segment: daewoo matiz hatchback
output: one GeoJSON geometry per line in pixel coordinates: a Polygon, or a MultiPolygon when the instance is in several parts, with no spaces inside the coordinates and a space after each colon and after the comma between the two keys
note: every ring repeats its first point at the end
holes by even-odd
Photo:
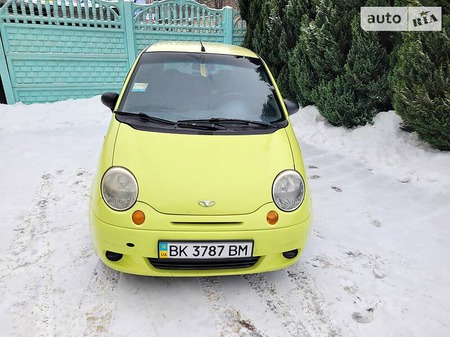
{"type": "Polygon", "coordinates": [[[153,44],[140,54],[128,75],[121,93],[104,93],[101,101],[112,110],[113,114],[101,153],[98,169],[93,181],[90,202],[90,227],[95,251],[107,266],[126,273],[159,276],[196,276],[258,273],[287,267],[300,257],[308,235],[311,218],[311,204],[301,152],[288,116],[299,109],[297,104],[283,99],[266,65],[256,54],[245,48],[221,44],[194,42],[168,42],[153,44]]]}

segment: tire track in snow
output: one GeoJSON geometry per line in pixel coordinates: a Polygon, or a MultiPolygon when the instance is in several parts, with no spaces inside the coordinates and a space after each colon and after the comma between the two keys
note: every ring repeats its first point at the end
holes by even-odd
{"type": "MultiPolygon", "coordinates": [[[[65,265],[66,279],[73,277],[81,283],[81,288],[77,283],[78,299],[72,303],[73,310],[65,313],[65,320],[73,322],[70,336],[110,336],[109,326],[117,306],[117,288],[120,277],[120,273],[109,268],[100,261],[93,251],[88,226],[87,201],[89,197],[89,188],[91,183],[92,173],[84,170],[78,170],[67,178],[68,183],[63,183],[61,194],[65,191],[70,191],[65,204],[72,205],[82,204],[86,209],[85,216],[69,225],[75,233],[83,232],[78,241],[73,243],[72,252],[72,257],[65,265]]],[[[62,207],[67,209],[66,213],[71,213],[70,207],[62,207]]]]}
{"type": "Polygon", "coordinates": [[[99,260],[94,270],[91,280],[89,282],[88,287],[84,290],[85,295],[79,307],[79,311],[83,314],[86,322],[86,325],[83,336],[110,336],[109,327],[113,316],[117,308],[118,301],[117,292],[117,288],[120,277],[120,273],[109,268],[100,261],[99,260]]]}
{"type": "Polygon", "coordinates": [[[200,285],[205,295],[209,302],[211,311],[214,314],[216,326],[220,333],[220,337],[231,337],[235,336],[246,337],[267,337],[267,335],[258,330],[250,320],[243,318],[241,313],[229,304],[223,291],[223,285],[220,277],[204,277],[199,279],[200,285]]]}
{"type": "Polygon", "coordinates": [[[249,285],[263,301],[269,309],[278,319],[286,329],[290,336],[295,336],[310,337],[314,336],[309,333],[305,326],[300,320],[294,307],[289,306],[286,299],[279,293],[275,284],[267,280],[264,274],[253,274],[251,275],[243,275],[242,278],[247,281],[249,285]]]}
{"type": "Polygon", "coordinates": [[[309,322],[315,322],[307,327],[311,330],[313,336],[326,336],[333,337],[342,336],[342,332],[335,322],[332,320],[330,315],[325,312],[326,304],[324,299],[320,297],[320,292],[305,267],[303,262],[301,261],[286,269],[286,271],[289,281],[295,286],[293,294],[302,304],[302,311],[306,316],[309,322]]]}
{"type": "Polygon", "coordinates": [[[48,206],[51,201],[53,186],[53,177],[49,174],[44,174],[42,183],[36,198],[35,205],[31,208],[29,213],[14,223],[16,234],[8,254],[0,261],[2,266],[0,288],[13,299],[9,309],[9,314],[13,317],[12,326],[12,336],[51,336],[56,334],[53,322],[55,302],[52,297],[53,281],[53,267],[49,262],[51,254],[50,229],[50,222],[48,218],[48,206]]]}
{"type": "Polygon", "coordinates": [[[31,336],[35,337],[62,336],[107,336],[110,322],[117,305],[116,292],[119,273],[111,270],[102,264],[93,252],[89,236],[87,208],[91,173],[81,169],[68,172],[62,170],[43,174],[41,184],[34,199],[34,204],[27,213],[12,224],[16,233],[10,247],[5,256],[0,257],[0,297],[11,320],[11,336],[31,336]]]}

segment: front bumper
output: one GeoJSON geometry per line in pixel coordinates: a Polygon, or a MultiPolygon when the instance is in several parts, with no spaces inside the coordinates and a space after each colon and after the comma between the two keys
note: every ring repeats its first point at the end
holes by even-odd
{"type": "Polygon", "coordinates": [[[200,224],[186,226],[179,225],[176,229],[172,227],[167,230],[129,228],[112,225],[100,220],[92,211],[90,217],[91,231],[95,252],[108,267],[119,271],[131,274],[155,276],[179,277],[230,275],[258,273],[282,269],[297,261],[303,251],[309,232],[310,216],[293,225],[280,227],[267,225],[265,229],[252,229],[248,226],[236,225],[220,226],[200,224]],[[191,269],[186,269],[176,265],[164,264],[167,260],[162,261],[158,259],[158,243],[160,241],[235,241],[254,240],[253,258],[245,261],[223,261],[231,264],[218,267],[211,264],[205,268],[191,269]],[[106,251],[123,254],[122,258],[114,263],[106,258],[106,251]],[[298,249],[298,255],[291,259],[285,258],[282,253],[298,249]]]}

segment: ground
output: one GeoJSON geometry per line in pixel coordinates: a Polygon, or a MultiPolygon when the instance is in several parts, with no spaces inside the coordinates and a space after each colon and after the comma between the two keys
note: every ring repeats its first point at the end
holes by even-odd
{"type": "Polygon", "coordinates": [[[245,276],[194,278],[155,278],[122,274],[105,267],[93,253],[88,228],[88,202],[91,180],[95,170],[101,145],[111,114],[99,102],[99,96],[91,99],[44,104],[0,106],[0,234],[0,336],[271,336],[423,336],[444,337],[450,334],[449,239],[450,197],[449,154],[431,150],[413,135],[398,131],[399,119],[393,112],[382,113],[371,126],[348,130],[328,126],[313,107],[302,108],[292,119],[302,148],[314,205],[314,219],[310,239],[300,261],[287,269],[275,272],[245,276]]]}

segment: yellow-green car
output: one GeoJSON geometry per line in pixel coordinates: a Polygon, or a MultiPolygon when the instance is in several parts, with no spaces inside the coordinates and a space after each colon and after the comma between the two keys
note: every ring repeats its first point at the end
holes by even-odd
{"type": "Polygon", "coordinates": [[[127,77],[121,93],[104,93],[101,101],[112,110],[113,114],[101,153],[98,169],[93,182],[90,200],[90,229],[96,253],[107,266],[126,273],[159,276],[201,276],[257,273],[280,269],[289,266],[299,258],[305,246],[311,221],[311,204],[301,152],[288,116],[298,110],[298,104],[283,99],[266,65],[256,54],[245,48],[222,44],[194,42],[160,42],[150,46],[139,55],[127,77]]]}

